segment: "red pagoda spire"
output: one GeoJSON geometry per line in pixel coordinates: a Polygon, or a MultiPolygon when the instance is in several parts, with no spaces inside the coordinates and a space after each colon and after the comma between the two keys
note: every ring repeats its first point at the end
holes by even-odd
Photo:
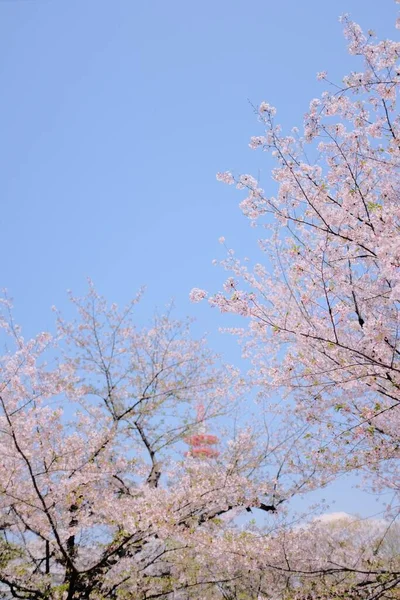
{"type": "Polygon", "coordinates": [[[197,411],[195,431],[193,434],[185,439],[186,443],[191,447],[185,455],[196,458],[214,458],[219,455],[219,451],[214,447],[218,442],[218,438],[217,436],[206,433],[204,420],[205,418],[205,408],[203,404],[199,404],[197,407],[197,411]]]}

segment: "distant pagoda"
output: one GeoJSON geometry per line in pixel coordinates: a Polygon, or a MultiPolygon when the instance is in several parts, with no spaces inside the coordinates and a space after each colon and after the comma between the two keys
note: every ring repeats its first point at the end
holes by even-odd
{"type": "Polygon", "coordinates": [[[217,436],[206,433],[205,422],[205,408],[203,404],[199,404],[197,407],[197,412],[195,429],[193,434],[185,439],[185,441],[189,446],[189,450],[185,455],[189,457],[204,459],[205,458],[215,458],[219,455],[219,451],[215,447],[219,441],[217,436]]]}

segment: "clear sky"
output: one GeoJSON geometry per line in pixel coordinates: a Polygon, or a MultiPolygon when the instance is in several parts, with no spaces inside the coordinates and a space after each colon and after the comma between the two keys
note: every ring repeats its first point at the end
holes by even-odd
{"type": "Polygon", "coordinates": [[[239,255],[254,255],[256,231],[251,229],[237,207],[242,194],[215,181],[215,172],[228,169],[261,174],[262,185],[268,191],[270,162],[248,148],[249,137],[260,131],[250,105],[266,100],[277,107],[284,127],[298,126],[311,98],[323,91],[314,74],[324,69],[335,80],[358,65],[348,57],[337,16],[345,12],[380,36],[395,37],[396,6],[392,0],[201,0],[0,0],[0,131],[1,256],[0,287],[6,287],[15,300],[17,319],[30,334],[50,327],[53,319],[49,306],[66,307],[66,288],[83,294],[87,275],[93,278],[99,290],[113,301],[125,303],[143,283],[149,287],[141,308],[143,317],[175,298],[177,313],[197,316],[199,330],[212,331],[212,344],[230,358],[233,341],[213,334],[221,322],[220,316],[206,305],[190,305],[187,292],[194,286],[217,292],[225,273],[210,264],[213,258],[222,258],[223,250],[217,239],[223,235],[239,255]]]}

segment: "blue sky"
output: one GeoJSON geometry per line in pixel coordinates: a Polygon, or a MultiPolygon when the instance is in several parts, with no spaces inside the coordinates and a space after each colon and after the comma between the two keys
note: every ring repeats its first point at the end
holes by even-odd
{"type": "Polygon", "coordinates": [[[175,297],[178,314],[191,314],[198,319],[197,329],[211,331],[213,345],[231,359],[233,342],[214,333],[222,322],[219,314],[204,305],[190,305],[187,292],[194,286],[217,291],[225,274],[211,264],[212,258],[222,258],[223,249],[217,242],[222,234],[239,255],[254,255],[257,232],[251,229],[237,207],[242,194],[216,182],[215,172],[228,169],[261,174],[262,184],[268,192],[270,163],[264,156],[248,149],[249,138],[260,131],[250,105],[266,100],[278,107],[281,122],[286,128],[299,124],[311,98],[323,91],[314,74],[324,69],[336,80],[358,64],[348,57],[337,16],[347,11],[366,28],[373,28],[380,36],[395,37],[396,6],[392,0],[336,0],[332,2],[287,0],[205,0],[198,2],[179,0],[0,0],[0,120],[1,268],[0,287],[6,287],[15,300],[17,319],[30,334],[52,326],[51,304],[66,310],[66,288],[83,294],[88,275],[111,301],[125,303],[143,283],[149,288],[140,310],[143,318],[175,297]]]}

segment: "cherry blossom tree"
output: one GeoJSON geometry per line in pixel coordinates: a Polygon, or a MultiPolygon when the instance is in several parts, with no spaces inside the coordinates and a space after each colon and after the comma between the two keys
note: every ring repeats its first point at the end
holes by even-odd
{"type": "MultiPolygon", "coordinates": [[[[261,535],[260,531],[246,532],[241,535],[226,537],[223,544],[225,564],[225,572],[231,574],[231,581],[225,585],[225,598],[253,598],[289,600],[312,600],[353,599],[398,598],[400,577],[399,528],[397,524],[389,528],[387,521],[354,517],[346,515],[338,518],[334,515],[330,518],[317,518],[308,523],[289,528],[275,527],[261,535]],[[234,555],[235,561],[225,559],[234,555]]],[[[215,552],[213,559],[214,566],[222,561],[215,552]]]]}
{"type": "Polygon", "coordinates": [[[201,340],[191,338],[188,323],[174,320],[171,314],[157,315],[147,328],[139,329],[135,322],[136,297],[124,310],[109,304],[91,287],[86,298],[72,298],[79,317],[70,323],[57,313],[58,330],[55,336],[44,333],[27,342],[13,321],[8,300],[3,301],[2,333],[7,349],[0,361],[0,597],[61,600],[83,599],[224,598],[230,586],[249,579],[239,561],[232,570],[224,562],[234,564],[234,552],[220,555],[228,541],[242,535],[235,523],[236,516],[254,510],[276,515],[284,501],[312,482],[312,469],[284,466],[288,447],[295,447],[289,434],[272,435],[263,422],[253,416],[247,404],[247,387],[235,369],[222,364],[201,340]],[[196,452],[200,446],[212,442],[213,452],[196,452]]]}
{"type": "MultiPolygon", "coordinates": [[[[360,27],[345,16],[343,22],[350,53],[364,61],[364,70],[345,76],[343,85],[330,84],[325,72],[317,76],[330,86],[320,99],[312,100],[301,136],[295,128],[293,135],[285,136],[275,121],[275,109],[264,101],[257,110],[259,120],[265,128],[264,134],[251,139],[251,147],[271,151],[277,163],[272,175],[277,185],[276,195],[268,196],[252,176],[221,173],[217,178],[248,192],[240,207],[253,224],[261,223],[266,233],[258,244],[267,257],[267,264],[257,264],[252,268],[236,259],[231,251],[223,264],[232,274],[224,285],[224,291],[208,298],[212,306],[245,316],[249,321],[249,328],[243,335],[246,353],[255,362],[253,374],[265,392],[291,394],[296,403],[295,413],[311,426],[308,438],[317,464],[333,460],[338,471],[362,468],[373,474],[376,484],[399,492],[400,370],[399,324],[400,276],[399,194],[400,122],[396,106],[396,95],[400,80],[400,42],[375,40],[371,31],[365,36],[360,27]]],[[[205,293],[195,289],[194,299],[201,299],[205,293]]]]}
{"type": "MultiPolygon", "coordinates": [[[[303,436],[297,446],[299,453],[289,461],[305,461],[315,466],[314,482],[324,485],[343,473],[356,472],[365,474],[365,487],[377,493],[389,491],[388,517],[395,521],[400,509],[400,119],[396,102],[400,79],[400,41],[377,40],[372,31],[366,33],[346,15],[342,19],[350,53],[359,65],[337,85],[323,72],[317,76],[327,88],[318,99],[312,100],[301,131],[295,128],[286,136],[276,121],[276,109],[264,101],[254,110],[264,131],[251,139],[250,147],[271,153],[277,164],[272,173],[275,190],[266,192],[259,181],[249,174],[218,173],[218,179],[248,193],[239,206],[253,226],[263,228],[258,244],[266,259],[254,264],[239,260],[230,249],[222,264],[229,274],[222,291],[209,297],[210,305],[244,317],[249,323],[239,332],[245,355],[253,361],[251,377],[261,389],[259,401],[303,436]]],[[[331,589],[326,597],[312,591],[318,573],[333,574],[328,556],[319,538],[319,550],[294,543],[295,530],[279,539],[284,550],[276,564],[316,576],[305,598],[335,597],[331,589]]],[[[362,593],[360,583],[344,578],[339,597],[396,597],[400,583],[397,565],[392,574],[381,575],[389,587],[380,586],[378,573],[374,592],[369,578],[362,593]]],[[[337,562],[343,573],[355,568],[354,555],[350,551],[337,562]]],[[[194,289],[191,298],[198,302],[208,295],[204,290],[194,289]]]]}

